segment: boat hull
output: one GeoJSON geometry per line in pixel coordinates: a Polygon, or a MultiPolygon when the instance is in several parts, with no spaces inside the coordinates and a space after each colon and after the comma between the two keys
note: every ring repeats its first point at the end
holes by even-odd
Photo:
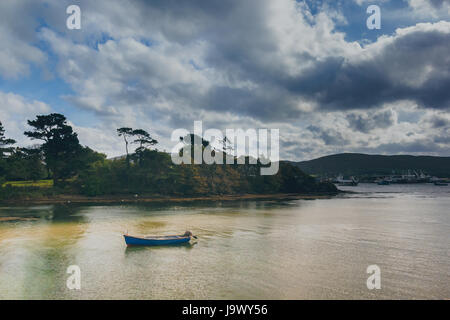
{"type": "Polygon", "coordinates": [[[124,235],[125,242],[127,246],[153,246],[170,245],[174,245],[186,243],[190,241],[192,237],[188,236],[184,237],[180,236],[167,237],[155,238],[143,238],[124,235]]]}

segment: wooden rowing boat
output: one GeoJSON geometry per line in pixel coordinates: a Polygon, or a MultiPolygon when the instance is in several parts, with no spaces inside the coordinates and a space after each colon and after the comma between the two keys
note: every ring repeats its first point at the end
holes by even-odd
{"type": "Polygon", "coordinates": [[[197,237],[192,235],[191,231],[186,231],[184,235],[162,236],[153,236],[139,237],[133,236],[127,235],[129,234],[124,235],[125,242],[127,246],[149,246],[172,245],[181,244],[189,242],[193,238],[197,239],[197,237]]]}

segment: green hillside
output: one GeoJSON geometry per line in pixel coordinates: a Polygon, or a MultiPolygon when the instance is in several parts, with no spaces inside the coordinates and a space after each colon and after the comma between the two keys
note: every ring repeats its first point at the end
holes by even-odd
{"type": "Polygon", "coordinates": [[[294,162],[300,169],[309,174],[320,175],[335,175],[339,174],[360,176],[369,175],[385,175],[394,173],[401,173],[408,170],[413,170],[422,171],[427,174],[440,177],[450,177],[450,157],[421,156],[401,155],[394,155],[390,156],[382,155],[374,155],[351,153],[342,153],[323,157],[308,161],[294,162]]]}

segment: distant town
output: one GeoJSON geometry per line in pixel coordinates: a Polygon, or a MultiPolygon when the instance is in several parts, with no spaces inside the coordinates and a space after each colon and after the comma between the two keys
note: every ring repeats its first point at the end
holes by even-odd
{"type": "Polygon", "coordinates": [[[420,170],[409,170],[405,173],[388,175],[382,176],[376,175],[369,177],[365,176],[361,177],[349,176],[351,177],[346,177],[342,175],[332,178],[325,177],[321,177],[318,179],[322,182],[331,182],[339,185],[340,186],[356,186],[360,182],[372,183],[376,183],[379,185],[402,184],[427,183],[432,183],[438,185],[447,186],[450,180],[450,179],[446,178],[441,178],[433,176],[426,174],[420,170]]]}
{"type": "Polygon", "coordinates": [[[354,186],[361,182],[368,183],[376,183],[380,185],[399,184],[428,183],[432,183],[438,185],[447,185],[450,180],[450,157],[424,156],[402,155],[374,155],[354,153],[344,153],[326,156],[308,161],[296,162],[292,162],[303,171],[313,176],[318,180],[330,182],[343,186],[354,186]]]}

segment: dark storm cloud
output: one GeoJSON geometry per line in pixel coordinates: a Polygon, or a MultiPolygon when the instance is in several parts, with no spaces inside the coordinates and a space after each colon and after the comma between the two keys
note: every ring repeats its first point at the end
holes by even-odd
{"type": "Polygon", "coordinates": [[[295,79],[291,79],[288,85],[292,93],[301,95],[309,99],[315,100],[322,109],[329,110],[340,110],[374,108],[385,103],[405,99],[414,101],[424,108],[445,109],[450,108],[450,55],[450,34],[436,30],[432,31],[418,31],[396,38],[371,59],[364,59],[356,63],[347,62],[343,59],[333,57],[312,67],[307,74],[295,79]]]}
{"type": "Polygon", "coordinates": [[[262,25],[260,29],[253,27],[234,31],[235,39],[230,39],[226,36],[217,38],[208,56],[208,61],[215,67],[243,80],[250,80],[258,85],[258,90],[214,88],[209,92],[206,108],[219,109],[228,109],[233,112],[241,113],[265,120],[274,119],[286,119],[300,115],[295,102],[306,100],[315,102],[320,110],[345,110],[375,108],[387,103],[403,100],[412,100],[423,108],[442,109],[450,109],[450,54],[450,33],[439,30],[427,30],[419,28],[406,34],[395,37],[380,48],[367,48],[376,52],[365,59],[351,59],[341,56],[331,56],[324,59],[317,59],[305,52],[294,52],[284,58],[292,58],[300,63],[311,60],[311,67],[297,76],[288,75],[280,68],[276,68],[278,61],[273,59],[276,55],[276,38],[271,38],[262,25]],[[271,66],[266,65],[264,56],[272,62],[271,66]],[[278,112],[270,112],[275,107],[278,112]],[[282,93],[274,95],[266,93],[282,93]]]}

